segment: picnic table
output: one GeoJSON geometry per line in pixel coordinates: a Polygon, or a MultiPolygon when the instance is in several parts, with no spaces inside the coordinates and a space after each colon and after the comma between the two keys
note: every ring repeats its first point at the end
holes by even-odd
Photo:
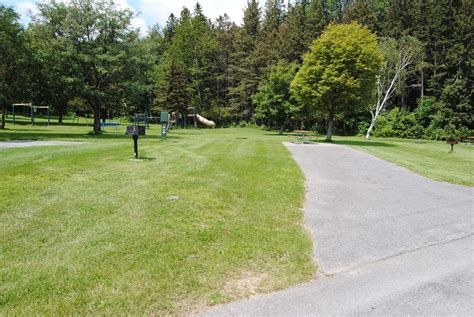
{"type": "Polygon", "coordinates": [[[308,144],[312,143],[312,137],[315,136],[316,136],[316,140],[318,140],[318,136],[312,131],[306,130],[296,130],[292,133],[294,133],[295,140],[297,143],[300,142],[303,144],[308,144]]]}

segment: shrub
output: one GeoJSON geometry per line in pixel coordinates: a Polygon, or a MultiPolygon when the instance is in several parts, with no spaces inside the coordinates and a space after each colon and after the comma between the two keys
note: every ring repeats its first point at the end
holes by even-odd
{"type": "Polygon", "coordinates": [[[421,138],[424,133],[423,127],[419,124],[417,119],[414,113],[407,112],[398,108],[394,108],[389,112],[387,114],[383,115],[378,118],[374,132],[374,136],[385,137],[393,137],[408,138],[412,139],[417,138],[421,138]]]}

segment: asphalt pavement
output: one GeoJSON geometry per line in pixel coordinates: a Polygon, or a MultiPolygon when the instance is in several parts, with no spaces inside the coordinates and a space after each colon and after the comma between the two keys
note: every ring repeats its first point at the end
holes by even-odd
{"type": "Polygon", "coordinates": [[[285,143],[306,176],[307,196],[305,207],[305,224],[312,235],[315,261],[318,265],[317,277],[313,281],[271,294],[258,296],[217,307],[200,315],[207,316],[280,316],[351,315],[474,315],[474,188],[434,181],[355,149],[331,144],[300,145],[285,143]]]}

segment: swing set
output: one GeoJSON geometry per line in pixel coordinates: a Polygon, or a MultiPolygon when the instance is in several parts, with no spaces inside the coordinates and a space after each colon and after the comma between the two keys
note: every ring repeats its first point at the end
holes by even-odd
{"type": "Polygon", "coordinates": [[[30,109],[31,122],[34,127],[35,124],[35,113],[36,113],[38,109],[47,109],[48,123],[48,127],[50,124],[50,107],[48,106],[35,106],[31,103],[17,103],[12,105],[12,106],[13,126],[16,123],[15,118],[15,107],[19,107],[30,108],[30,109]]]}

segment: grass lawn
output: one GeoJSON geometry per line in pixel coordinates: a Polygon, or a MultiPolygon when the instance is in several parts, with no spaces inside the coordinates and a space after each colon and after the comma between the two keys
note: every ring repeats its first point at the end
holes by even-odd
{"type": "Polygon", "coordinates": [[[364,151],[375,156],[402,166],[414,172],[425,176],[434,180],[448,182],[461,185],[474,186],[474,146],[470,146],[462,144],[455,145],[453,153],[449,153],[451,146],[442,141],[415,140],[374,138],[368,141],[360,137],[335,137],[335,143],[350,146],[364,151]]]}
{"type": "MultiPolygon", "coordinates": [[[[167,141],[160,141],[160,126],[153,126],[146,137],[140,139],[141,162],[130,161],[133,150],[131,138],[123,135],[124,125],[118,131],[109,127],[102,136],[89,136],[90,127],[78,125],[50,126],[7,125],[9,129],[0,132],[0,140],[74,140],[88,142],[77,146],[41,147],[0,150],[0,315],[131,314],[184,314],[255,293],[268,292],[310,279],[315,272],[310,238],[302,226],[303,216],[300,210],[304,197],[304,177],[281,143],[288,137],[251,129],[173,130],[167,141]]],[[[335,143],[352,146],[436,180],[474,186],[472,170],[474,147],[457,145],[454,153],[448,154],[449,146],[443,142],[390,139],[375,139],[368,141],[355,137],[335,137],[335,143]]]]}
{"type": "Polygon", "coordinates": [[[123,135],[124,125],[117,133],[113,127],[100,137],[89,136],[90,126],[47,126],[8,125],[8,130],[0,131],[0,140],[24,139],[86,141],[83,145],[8,149],[0,149],[0,315],[67,315],[102,314],[113,315],[184,314],[255,293],[272,291],[310,279],[314,273],[311,239],[303,227],[302,205],[304,198],[304,177],[281,143],[282,139],[258,130],[243,129],[181,130],[172,131],[168,140],[162,142],[159,137],[159,126],[154,126],[140,142],[142,162],[129,161],[134,152],[131,138],[123,135]]]}

